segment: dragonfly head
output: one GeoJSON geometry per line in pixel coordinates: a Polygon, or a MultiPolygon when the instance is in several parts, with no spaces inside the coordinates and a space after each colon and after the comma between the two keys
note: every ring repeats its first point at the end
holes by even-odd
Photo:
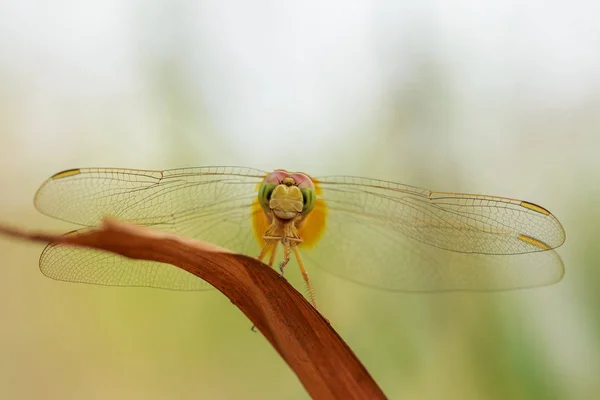
{"type": "Polygon", "coordinates": [[[258,195],[258,200],[262,208],[267,212],[272,211],[275,216],[282,220],[292,220],[300,215],[306,216],[314,207],[316,196],[315,186],[311,179],[305,174],[301,173],[292,173],[282,170],[278,170],[266,176],[260,187],[258,195]]]}

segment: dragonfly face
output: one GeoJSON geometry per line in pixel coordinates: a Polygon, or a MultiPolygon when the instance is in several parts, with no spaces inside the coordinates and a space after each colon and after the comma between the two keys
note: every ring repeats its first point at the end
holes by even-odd
{"type": "Polygon", "coordinates": [[[306,174],[300,173],[291,173],[284,170],[278,170],[265,177],[259,189],[258,198],[259,203],[269,217],[273,216],[283,221],[290,221],[294,220],[298,217],[306,216],[315,207],[316,192],[314,184],[310,178],[306,174]]]}

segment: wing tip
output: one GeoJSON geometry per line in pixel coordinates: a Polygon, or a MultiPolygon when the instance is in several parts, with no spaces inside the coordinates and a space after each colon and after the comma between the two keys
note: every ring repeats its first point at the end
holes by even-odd
{"type": "Polygon", "coordinates": [[[557,230],[556,234],[558,239],[556,244],[552,244],[551,246],[546,243],[541,242],[551,248],[556,248],[561,246],[566,240],[566,232],[562,224],[555,215],[545,208],[536,204],[526,201],[520,201],[519,205],[527,209],[538,213],[548,217],[553,221],[557,230]]]}
{"type": "Polygon", "coordinates": [[[39,204],[39,199],[44,189],[48,184],[50,182],[64,178],[74,176],[79,174],[82,172],[80,168],[76,168],[74,169],[70,169],[64,170],[53,175],[44,182],[38,189],[34,197],[34,204],[37,209],[43,213],[44,211],[40,209],[39,204]]]}

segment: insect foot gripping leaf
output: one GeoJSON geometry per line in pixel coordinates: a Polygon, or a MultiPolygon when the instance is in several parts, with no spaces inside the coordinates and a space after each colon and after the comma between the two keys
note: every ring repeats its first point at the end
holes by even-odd
{"type": "Polygon", "coordinates": [[[294,371],[311,397],[317,399],[385,399],[384,394],[351,350],[321,315],[291,286],[272,269],[253,258],[236,254],[206,243],[111,220],[106,220],[101,227],[73,235],[55,235],[23,232],[17,229],[0,226],[0,233],[9,236],[76,248],[89,248],[111,252],[130,258],[168,263],[187,271],[204,280],[226,295],[254,324],[294,371]]]}

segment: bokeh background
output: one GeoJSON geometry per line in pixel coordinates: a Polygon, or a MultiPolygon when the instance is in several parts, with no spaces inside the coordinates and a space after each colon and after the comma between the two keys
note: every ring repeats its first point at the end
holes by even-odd
{"type": "MultiPolygon", "coordinates": [[[[592,1],[360,1],[302,2],[134,1],[112,0],[78,2],[0,1],[0,222],[67,232],[74,227],[40,215],[31,204],[36,188],[53,173],[72,167],[98,166],[160,169],[209,165],[234,165],[307,171],[314,175],[345,174],[382,178],[443,191],[461,191],[516,197],[544,205],[560,218],[567,232],[567,242],[559,251],[567,268],[563,281],[550,287],[501,293],[412,295],[384,293],[346,282],[318,270],[310,271],[321,307],[390,398],[451,399],[592,399],[600,397],[600,184],[600,24],[600,3],[592,1]]],[[[44,246],[0,239],[0,399],[304,399],[308,397],[295,376],[260,334],[251,334],[249,321],[220,293],[181,293],[150,289],[108,288],[51,281],[38,272],[37,259],[44,246]]]]}

